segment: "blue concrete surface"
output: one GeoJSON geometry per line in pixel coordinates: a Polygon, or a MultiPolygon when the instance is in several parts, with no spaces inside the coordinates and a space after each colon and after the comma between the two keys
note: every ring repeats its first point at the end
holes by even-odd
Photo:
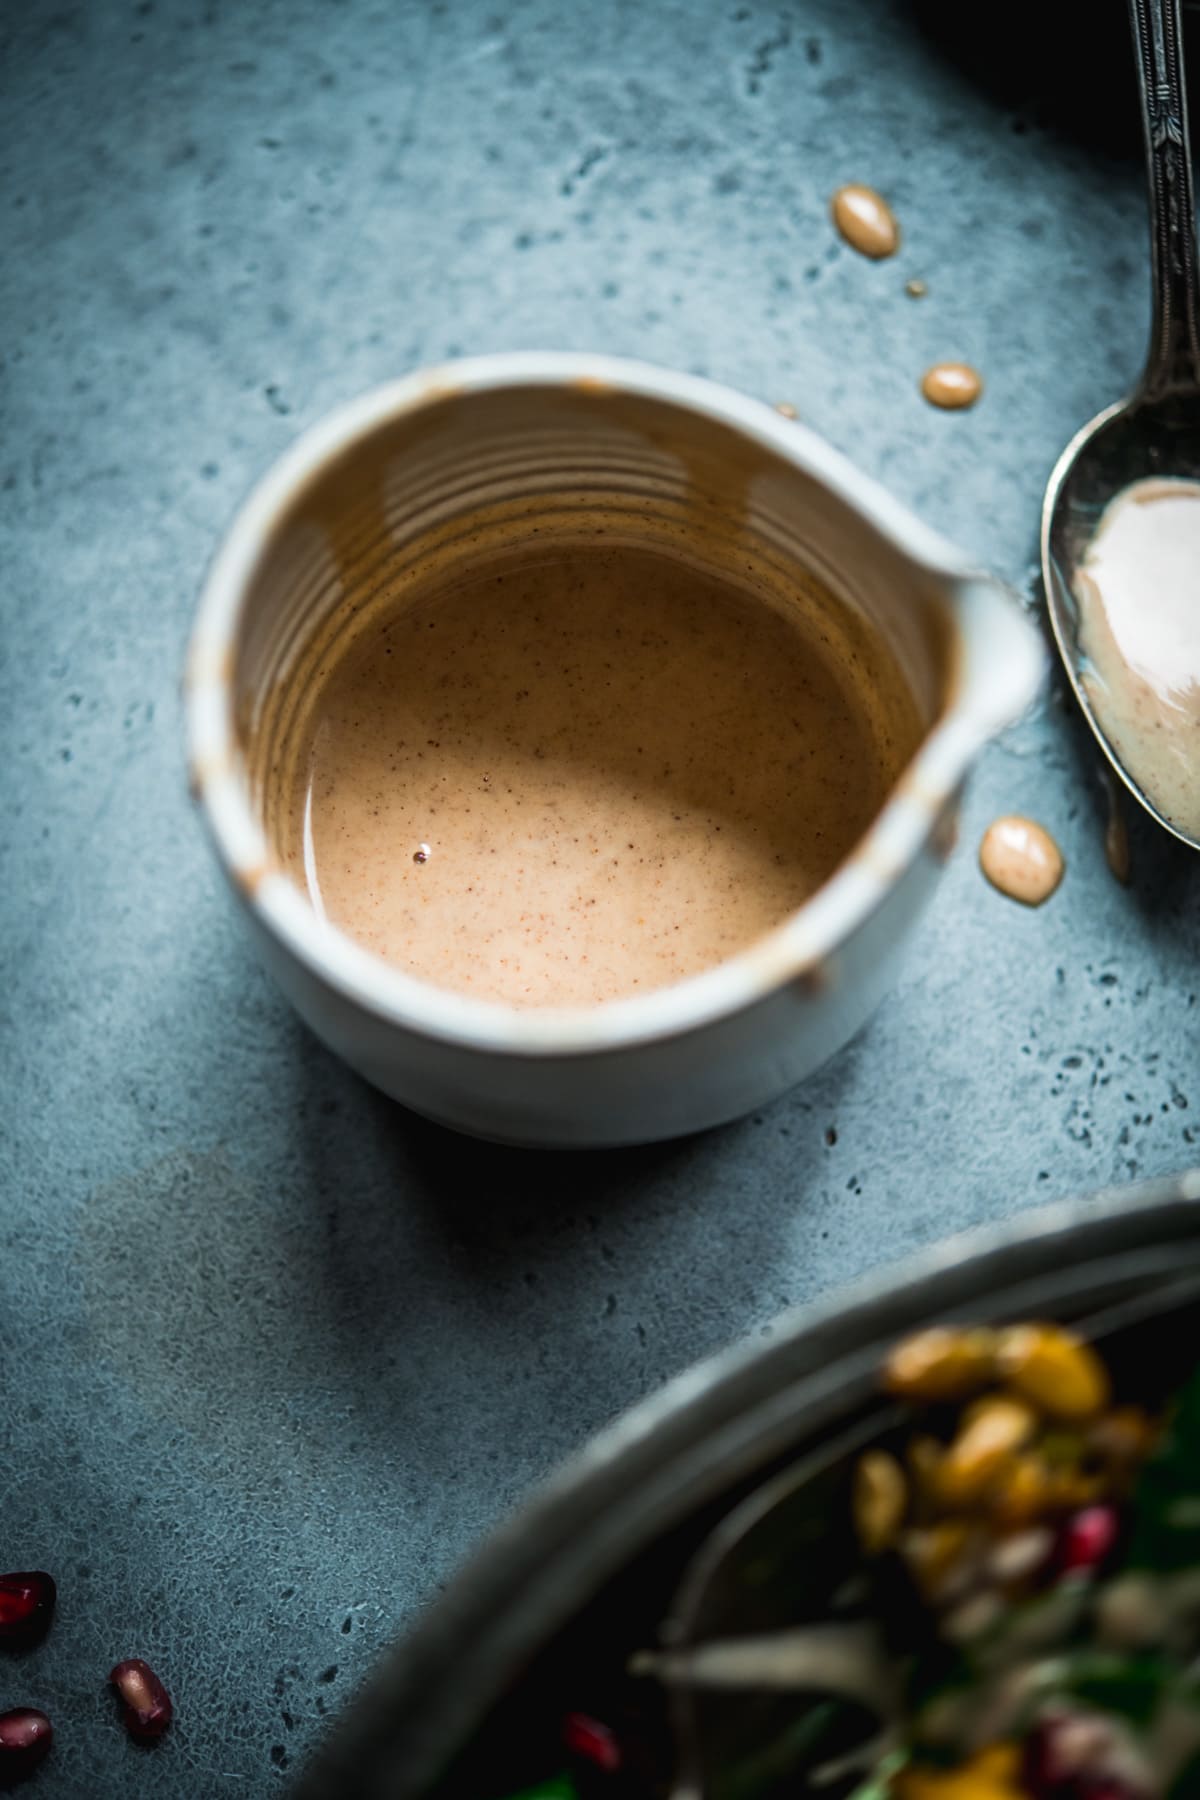
{"type": "MultiPolygon", "coordinates": [[[[1134,830],[1134,885],[1122,890],[1105,869],[1095,757],[1059,691],[984,759],[966,807],[962,846],[895,993],[862,1037],[805,1088],[745,1124],[678,1146],[572,1160],[498,1151],[449,1138],[377,1097],[310,1041],[250,958],[185,795],[177,680],[200,574],[240,496],[299,428],[365,385],[459,351],[568,345],[649,356],[783,400],[1033,599],[1039,496],[1062,442],[1136,372],[1147,318],[1141,177],[1123,147],[1056,115],[1057,76],[1014,92],[1011,12],[972,8],[986,41],[971,67],[906,0],[411,3],[102,1],[4,9],[0,110],[0,548],[3,590],[0,1230],[0,1567],[48,1566],[60,1581],[59,1619],[41,1649],[0,1659],[0,1705],[40,1703],[55,1717],[59,1744],[30,1794],[97,1800],[276,1793],[378,1654],[493,1522],[588,1432],[700,1353],[769,1328],[771,1314],[949,1230],[1099,1184],[1200,1162],[1198,866],[1147,827],[1134,830]],[[1042,913],[1020,911],[983,885],[973,853],[999,810],[1031,810],[1059,836],[1069,863],[1064,888],[1042,913]],[[150,1753],[125,1742],[103,1683],[113,1659],[144,1654],[176,1694],[176,1728],[150,1753]],[[840,246],[826,221],[829,193],[848,178],[882,186],[906,232],[900,258],[872,266],[840,246]],[[917,395],[920,371],[944,354],[977,361],[989,387],[973,414],[937,415],[917,395]]],[[[1122,41],[1117,9],[1092,9],[1097,41],[1122,41]]]]}

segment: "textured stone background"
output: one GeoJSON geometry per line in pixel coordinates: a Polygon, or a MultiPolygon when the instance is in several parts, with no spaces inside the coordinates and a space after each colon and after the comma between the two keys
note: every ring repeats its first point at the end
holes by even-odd
{"type": "Polygon", "coordinates": [[[60,1619],[44,1648],[0,1663],[0,1704],[43,1703],[60,1731],[38,1793],[98,1800],[182,1799],[275,1792],[374,1658],[495,1519],[594,1427],[701,1353],[764,1328],[772,1314],[951,1229],[1098,1184],[1197,1163],[1198,867],[1149,829],[1135,831],[1136,882],[1124,892],[1105,871],[1094,756],[1058,694],[987,756],[971,789],[962,846],[896,992],[858,1041],[807,1087],[745,1124],[675,1147],[571,1160],[501,1152],[450,1139],[375,1096],[312,1043],[250,960],[184,793],[177,678],[200,573],[240,496],[301,426],[365,385],[459,351],[569,345],[640,354],[783,400],[1033,599],[1037,512],[1048,469],[1073,428],[1132,380],[1147,314],[1141,181],[1128,139],[1121,7],[914,5],[901,0],[358,3],[96,3],[3,9],[0,525],[3,619],[0,1210],[0,1566],[48,1565],[61,1580],[60,1619]],[[972,853],[990,816],[1028,808],[1058,833],[1070,864],[1063,890],[1041,914],[1022,912],[984,887],[972,853]],[[159,1664],[178,1699],[178,1727],[152,1754],[125,1742],[102,1684],[112,1659],[134,1651],[159,1664]],[[870,266],[833,239],[827,197],[846,178],[878,182],[892,197],[907,235],[899,260],[870,266]],[[975,413],[938,416],[917,397],[919,372],[943,353],[978,361],[989,386],[975,413]],[[1083,12],[1100,72],[1093,96],[1067,77],[1083,12]]]}

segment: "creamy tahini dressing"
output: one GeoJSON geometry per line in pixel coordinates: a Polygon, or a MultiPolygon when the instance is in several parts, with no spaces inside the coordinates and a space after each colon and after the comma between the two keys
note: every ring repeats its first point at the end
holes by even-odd
{"type": "Polygon", "coordinates": [[[896,254],[900,244],[900,231],[897,221],[888,204],[878,192],[864,184],[850,183],[838,189],[831,199],[831,213],[835,226],[845,241],[861,254],[876,261],[896,254]]]}
{"type": "Polygon", "coordinates": [[[921,382],[921,392],[931,404],[943,410],[963,410],[975,405],[983,391],[983,380],[978,371],[966,363],[949,361],[933,365],[925,372],[921,382]]]}
{"type": "Polygon", "coordinates": [[[1087,660],[1082,679],[1096,718],[1123,765],[1159,812],[1188,836],[1200,837],[1200,482],[1152,478],[1136,482],[1119,494],[1104,512],[1076,580],[1080,646],[1087,660]]]}
{"type": "Polygon", "coordinates": [[[1019,816],[1004,816],[994,821],[985,833],[980,850],[981,870],[992,885],[1007,896],[1031,907],[1041,905],[1057,890],[1064,872],[1064,858],[1054,838],[1038,822],[1019,816]]]}
{"type": "Polygon", "coordinates": [[[872,711],[881,689],[867,670],[836,666],[816,635],[738,589],[642,551],[588,549],[469,578],[418,602],[357,644],[321,690],[292,801],[288,863],[321,912],[371,949],[432,984],[521,1006],[594,1003],[657,988],[714,966],[778,924],[824,882],[872,820],[916,742],[915,713],[892,725],[872,711]]]}

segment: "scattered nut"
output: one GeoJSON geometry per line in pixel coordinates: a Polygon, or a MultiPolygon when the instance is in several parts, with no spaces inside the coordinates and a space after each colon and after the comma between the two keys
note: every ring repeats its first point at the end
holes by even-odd
{"type": "Polygon", "coordinates": [[[1032,1408],[1019,1399],[998,1395],[979,1400],[967,1411],[958,1434],[943,1458],[938,1475],[938,1487],[944,1503],[951,1508],[970,1507],[981,1500],[1007,1470],[1014,1455],[1030,1441],[1038,1424],[1032,1408]]]}
{"type": "Polygon", "coordinates": [[[1022,1325],[1001,1333],[996,1352],[996,1363],[1004,1379],[1021,1396],[1050,1417],[1067,1420],[1085,1420],[1102,1411],[1109,1397],[1108,1375],[1096,1351],[1069,1332],[1053,1325],[1022,1325]]]}
{"type": "Polygon", "coordinates": [[[883,1450],[871,1450],[860,1456],[855,1470],[852,1500],[855,1525],[863,1549],[869,1554],[878,1554],[895,1544],[906,1511],[908,1495],[906,1478],[900,1465],[893,1456],[883,1450]]]}
{"type": "Polygon", "coordinates": [[[1031,1525],[1055,1506],[1055,1483],[1051,1474],[1036,1449],[1015,1455],[1004,1470],[990,1499],[990,1510],[998,1525],[1005,1527],[1018,1527],[1031,1525]]]}
{"type": "Polygon", "coordinates": [[[982,1328],[933,1327],[905,1340],[893,1350],[884,1367],[884,1385],[897,1396],[920,1402],[941,1402],[964,1398],[984,1387],[994,1376],[995,1334],[982,1328]]]}
{"type": "Polygon", "coordinates": [[[907,1532],[901,1541],[901,1550],[911,1574],[927,1600],[933,1603],[953,1598],[964,1584],[960,1579],[970,1572],[972,1533],[968,1522],[961,1520],[945,1520],[933,1526],[907,1532]]]}

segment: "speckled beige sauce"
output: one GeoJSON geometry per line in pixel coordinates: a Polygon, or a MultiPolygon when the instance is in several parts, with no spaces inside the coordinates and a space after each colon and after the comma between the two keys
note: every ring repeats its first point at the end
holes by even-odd
{"type": "Polygon", "coordinates": [[[867,827],[912,746],[870,723],[849,679],[828,661],[812,632],[741,591],[646,551],[585,549],[472,577],[425,596],[360,638],[322,686],[291,801],[287,862],[320,911],[374,952],[435,985],[521,1006],[596,1003],[660,987],[714,966],[779,923],[821,885],[867,827]]]}
{"type": "Polygon", "coordinates": [[[1075,582],[1080,612],[1079,643],[1088,661],[1083,680],[1096,717],[1122,763],[1161,815],[1190,836],[1200,840],[1200,482],[1152,478],[1133,483],[1106,508],[1075,582]]]}
{"type": "Polygon", "coordinates": [[[966,363],[949,361],[932,365],[922,377],[921,392],[929,403],[943,410],[962,410],[975,405],[983,391],[983,381],[978,371],[966,363]]]}
{"type": "Polygon", "coordinates": [[[1109,870],[1122,885],[1129,885],[1132,873],[1132,855],[1126,813],[1125,792],[1114,773],[1107,771],[1105,776],[1108,802],[1108,812],[1104,839],[1105,855],[1109,870]]]}
{"type": "Polygon", "coordinates": [[[1059,888],[1064,872],[1064,860],[1057,842],[1045,828],[1033,820],[1019,816],[1004,816],[994,821],[985,833],[980,850],[980,866],[985,876],[996,889],[1010,898],[1031,907],[1042,905],[1059,888]]]}
{"type": "Polygon", "coordinates": [[[895,255],[900,243],[900,230],[895,217],[887,203],[875,190],[862,184],[850,183],[838,189],[831,199],[831,214],[836,228],[845,241],[861,254],[876,261],[895,255]]]}

